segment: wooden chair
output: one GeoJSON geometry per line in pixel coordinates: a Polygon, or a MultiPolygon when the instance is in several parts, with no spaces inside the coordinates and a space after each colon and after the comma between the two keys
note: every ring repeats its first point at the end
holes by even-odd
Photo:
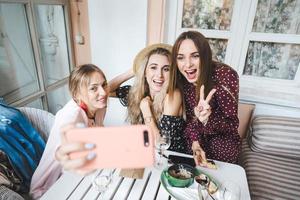
{"type": "MultiPolygon", "coordinates": [[[[45,142],[46,142],[50,133],[52,125],[53,125],[54,121],[54,115],[46,111],[34,108],[26,107],[22,107],[18,108],[21,112],[30,122],[33,126],[41,135],[45,142]]],[[[19,194],[5,186],[6,185],[1,185],[0,188],[0,200],[19,200],[30,199],[29,195],[24,194],[23,197],[19,194]]]]}
{"type": "Polygon", "coordinates": [[[251,121],[253,112],[255,108],[255,104],[243,103],[239,103],[238,106],[238,111],[239,125],[238,130],[239,134],[242,139],[246,137],[249,129],[250,121],[251,121]]]}

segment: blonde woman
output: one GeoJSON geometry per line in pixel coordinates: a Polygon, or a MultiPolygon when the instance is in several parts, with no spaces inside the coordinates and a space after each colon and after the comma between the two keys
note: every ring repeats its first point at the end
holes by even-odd
{"type": "Polygon", "coordinates": [[[92,150],[95,146],[94,144],[74,143],[67,143],[63,136],[68,129],[73,128],[72,124],[79,123],[86,127],[103,126],[103,121],[106,113],[107,101],[109,90],[104,73],[96,66],[91,64],[85,64],[73,70],[69,78],[69,88],[72,98],[62,109],[58,111],[55,117],[55,121],[53,126],[43,154],[40,162],[32,177],[31,184],[30,193],[34,200],[43,195],[59,177],[62,173],[64,168],[66,170],[76,171],[87,162],[94,159],[97,155],[93,152],[89,152],[86,156],[76,159],[69,159],[69,153],[76,151],[83,151],[92,150]]]}
{"type": "Polygon", "coordinates": [[[128,106],[128,112],[127,121],[132,124],[145,124],[149,126],[155,134],[156,139],[159,139],[161,130],[162,131],[168,132],[171,137],[171,143],[170,150],[181,152],[185,152],[186,146],[182,137],[183,124],[184,124],[183,116],[182,97],[180,91],[176,86],[175,82],[170,84],[173,86],[172,92],[168,92],[168,88],[170,79],[171,57],[171,52],[172,46],[165,44],[154,44],[145,48],[138,53],[134,61],[133,69],[130,70],[118,76],[109,82],[111,92],[111,96],[119,97],[121,102],[124,106],[128,106]],[[133,86],[127,86],[119,87],[123,82],[133,77],[135,78],[133,86]]]}

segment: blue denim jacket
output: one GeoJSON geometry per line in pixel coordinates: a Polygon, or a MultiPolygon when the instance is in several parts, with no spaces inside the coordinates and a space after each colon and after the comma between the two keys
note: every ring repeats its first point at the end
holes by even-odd
{"type": "Polygon", "coordinates": [[[24,117],[20,111],[1,102],[0,103],[0,148],[7,156],[14,170],[19,177],[23,181],[22,188],[22,192],[28,192],[30,185],[31,177],[39,162],[45,147],[45,143],[40,135],[32,126],[28,120],[24,117]]]}

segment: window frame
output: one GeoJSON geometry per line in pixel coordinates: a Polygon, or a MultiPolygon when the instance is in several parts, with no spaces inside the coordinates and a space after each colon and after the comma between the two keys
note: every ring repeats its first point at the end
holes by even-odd
{"type": "Polygon", "coordinates": [[[24,106],[36,100],[40,100],[42,103],[43,109],[49,110],[47,95],[48,93],[57,89],[67,84],[68,82],[68,77],[62,79],[50,85],[46,86],[46,75],[44,69],[45,69],[42,62],[42,55],[40,45],[38,39],[38,30],[36,25],[37,19],[35,14],[34,8],[36,4],[43,5],[60,5],[63,7],[67,46],[68,48],[69,72],[70,73],[74,65],[75,65],[74,48],[72,41],[71,17],[70,2],[67,0],[0,0],[0,3],[19,3],[24,5],[28,26],[30,36],[30,40],[32,47],[38,82],[39,87],[39,91],[33,94],[31,94],[21,99],[11,102],[10,105],[18,107],[19,106],[24,106]]]}
{"type": "Polygon", "coordinates": [[[188,30],[195,30],[200,32],[207,38],[220,39],[224,39],[228,40],[225,59],[224,63],[228,64],[238,72],[240,79],[240,93],[239,98],[241,101],[245,101],[257,103],[263,103],[275,105],[279,105],[299,108],[300,94],[300,63],[294,80],[289,80],[243,75],[243,71],[249,45],[251,41],[266,42],[271,42],[287,44],[300,44],[300,35],[292,34],[264,33],[252,32],[252,27],[255,17],[258,0],[242,1],[244,0],[234,0],[233,10],[230,27],[229,31],[199,29],[181,28],[184,0],[166,0],[165,34],[164,41],[168,43],[173,44],[177,36],[181,33],[188,30]]]}

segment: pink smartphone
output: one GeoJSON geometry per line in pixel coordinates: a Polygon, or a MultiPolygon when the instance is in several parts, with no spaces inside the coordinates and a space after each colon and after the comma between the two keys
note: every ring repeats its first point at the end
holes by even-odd
{"type": "MultiPolygon", "coordinates": [[[[92,143],[96,145],[96,148],[92,150],[97,154],[96,158],[85,165],[81,168],[87,170],[101,168],[142,168],[152,166],[154,162],[154,146],[153,135],[147,126],[143,125],[130,125],[132,126],[110,127],[99,127],[87,128],[73,129],[68,132],[66,136],[68,141],[78,141],[88,143],[92,143]]],[[[88,153],[88,151],[80,152],[72,153],[70,158],[75,158],[83,155],[88,153]]]]}

